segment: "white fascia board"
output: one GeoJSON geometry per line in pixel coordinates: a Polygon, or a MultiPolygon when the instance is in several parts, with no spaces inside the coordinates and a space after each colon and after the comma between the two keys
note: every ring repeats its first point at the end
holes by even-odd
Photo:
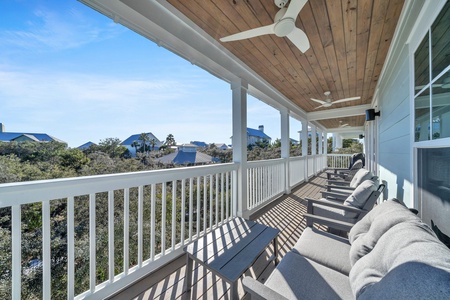
{"type": "Polygon", "coordinates": [[[345,134],[357,133],[359,136],[359,134],[364,133],[365,127],[363,126],[359,126],[357,127],[346,127],[332,128],[328,128],[327,131],[328,133],[345,134]]]}
{"type": "Polygon", "coordinates": [[[371,108],[371,104],[365,104],[367,105],[363,105],[347,107],[335,109],[323,110],[324,111],[311,112],[307,113],[307,120],[310,121],[329,119],[348,117],[360,115],[364,115],[366,110],[371,108]]]}
{"type": "Polygon", "coordinates": [[[199,27],[178,11],[166,1],[160,0],[156,1],[146,0],[78,0],[145,37],[162,46],[216,76],[230,83],[240,77],[249,83],[249,93],[260,100],[277,109],[287,108],[292,114],[306,119],[306,113],[262,78],[225,48],[217,41],[208,35],[199,27]]]}

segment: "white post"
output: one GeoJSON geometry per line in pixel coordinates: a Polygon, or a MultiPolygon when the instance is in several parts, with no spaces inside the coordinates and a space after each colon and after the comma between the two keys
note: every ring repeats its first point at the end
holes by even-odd
{"type": "Polygon", "coordinates": [[[304,170],[305,174],[305,180],[307,183],[308,179],[308,121],[304,120],[301,120],[302,128],[301,134],[302,150],[302,156],[305,157],[305,161],[304,166],[305,166],[304,170]]]}
{"type": "Polygon", "coordinates": [[[328,150],[328,136],[327,138],[328,133],[326,132],[327,131],[323,132],[324,139],[324,143],[325,143],[323,148],[324,160],[324,168],[327,169],[328,165],[328,156],[327,158],[328,150]]]}
{"type": "Polygon", "coordinates": [[[321,172],[323,168],[323,133],[319,128],[318,133],[318,165],[317,172],[321,172]]]}
{"type": "Polygon", "coordinates": [[[237,79],[231,83],[232,95],[232,106],[233,134],[232,138],[233,152],[233,162],[239,164],[239,168],[237,172],[237,215],[241,217],[247,218],[249,217],[247,207],[247,93],[248,85],[243,79],[237,79]]]}
{"type": "Polygon", "coordinates": [[[317,134],[316,127],[317,126],[311,125],[311,152],[313,159],[313,174],[317,174],[317,149],[316,145],[317,141],[317,137],[316,132],[317,134]]]}
{"type": "Polygon", "coordinates": [[[285,193],[290,193],[290,187],[289,166],[290,148],[289,129],[290,131],[289,122],[289,113],[287,109],[282,109],[284,110],[280,110],[281,120],[281,158],[284,159],[285,171],[285,193]]]}

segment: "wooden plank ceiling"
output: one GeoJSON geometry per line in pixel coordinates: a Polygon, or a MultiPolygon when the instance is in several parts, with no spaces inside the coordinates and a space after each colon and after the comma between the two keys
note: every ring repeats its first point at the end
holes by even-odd
{"type": "MultiPolygon", "coordinates": [[[[286,38],[268,35],[221,44],[302,109],[307,112],[366,104],[370,104],[403,6],[404,0],[308,0],[296,20],[296,26],[304,31],[309,39],[311,47],[303,54],[286,38]],[[335,104],[328,108],[314,109],[320,105],[309,98],[325,99],[325,91],[330,91],[332,100],[360,96],[360,100],[335,104]]],[[[275,15],[279,9],[272,0],[222,0],[218,1],[202,0],[169,0],[167,1],[216,40],[229,35],[254,28],[272,24],[275,15]]],[[[365,118],[359,117],[319,121],[327,128],[338,128],[340,119],[351,126],[362,126],[365,118]]]]}

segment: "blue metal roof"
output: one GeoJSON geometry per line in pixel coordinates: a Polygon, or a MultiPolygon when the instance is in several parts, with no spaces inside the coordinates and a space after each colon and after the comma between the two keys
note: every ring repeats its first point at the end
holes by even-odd
{"type": "Polygon", "coordinates": [[[176,152],[175,152],[162,157],[159,160],[160,162],[165,164],[169,163],[180,164],[201,164],[206,163],[219,162],[220,160],[218,159],[201,152],[186,152],[181,150],[176,152]]]}
{"type": "Polygon", "coordinates": [[[199,147],[206,147],[204,148],[208,147],[208,144],[204,142],[200,141],[191,141],[190,143],[198,146],[199,147]]]}
{"type": "Polygon", "coordinates": [[[262,131],[257,129],[247,128],[247,134],[250,136],[254,136],[259,137],[265,139],[272,139],[262,131]]]}
{"type": "MultiPolygon", "coordinates": [[[[121,145],[130,145],[135,141],[136,141],[140,142],[139,138],[141,134],[136,134],[132,135],[122,142],[121,145]]],[[[150,132],[145,134],[149,137],[151,141],[151,139],[155,139],[156,140],[156,144],[155,146],[159,148],[161,145],[162,144],[160,140],[150,132]]]]}
{"type": "Polygon", "coordinates": [[[96,145],[96,144],[90,141],[78,147],[78,149],[84,150],[89,148],[90,146],[95,145],[96,145]]]}
{"type": "Polygon", "coordinates": [[[5,132],[0,132],[0,141],[3,141],[8,142],[17,138],[23,135],[32,136],[36,138],[37,140],[42,142],[47,141],[55,141],[64,143],[63,141],[51,136],[47,134],[39,133],[25,133],[5,132]]]}

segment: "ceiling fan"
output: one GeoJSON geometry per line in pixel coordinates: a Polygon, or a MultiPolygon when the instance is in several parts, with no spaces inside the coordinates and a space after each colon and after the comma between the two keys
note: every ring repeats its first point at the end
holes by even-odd
{"type": "Polygon", "coordinates": [[[276,5],[281,8],[275,16],[274,23],[270,25],[260,27],[252,29],[221,38],[220,41],[225,42],[240,40],[268,34],[274,34],[280,37],[287,37],[300,51],[305,52],[311,47],[307,36],[303,31],[295,26],[295,21],[302,8],[306,4],[307,0],[292,0],[288,8],[284,7],[289,0],[274,0],[276,5]]]}
{"type": "Polygon", "coordinates": [[[344,98],[339,100],[332,101],[330,96],[331,92],[329,91],[324,92],[324,94],[326,97],[326,99],[324,100],[320,100],[312,98],[310,99],[316,102],[322,104],[314,109],[317,109],[323,107],[329,107],[333,105],[333,104],[345,102],[350,101],[359,100],[360,98],[359,96],[357,97],[344,98]]]}
{"type": "Polygon", "coordinates": [[[348,124],[342,124],[342,120],[340,121],[339,122],[339,127],[342,128],[350,125],[348,124]]]}

